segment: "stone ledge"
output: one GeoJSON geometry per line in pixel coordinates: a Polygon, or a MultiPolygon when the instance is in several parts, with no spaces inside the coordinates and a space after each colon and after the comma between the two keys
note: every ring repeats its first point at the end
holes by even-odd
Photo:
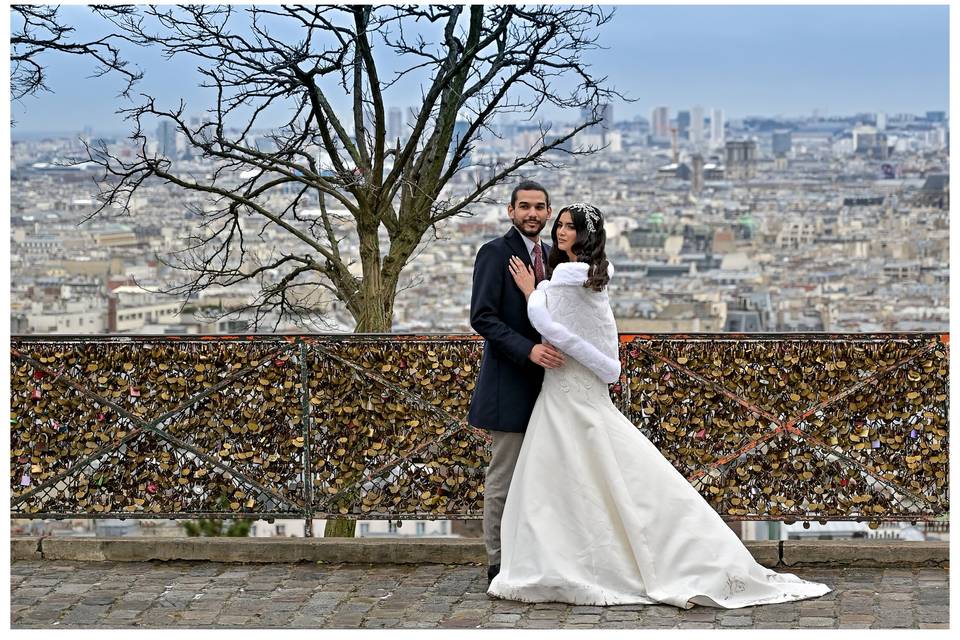
{"type": "Polygon", "coordinates": [[[41,537],[18,537],[16,538],[11,538],[11,560],[42,560],[43,557],[40,551],[40,547],[41,537]]]}
{"type": "MultiPolygon", "coordinates": [[[[422,538],[362,538],[346,539],[324,538],[249,538],[133,537],[127,538],[19,537],[11,539],[11,560],[141,561],[172,560],[250,563],[290,563],[294,562],[432,564],[486,564],[484,543],[476,539],[422,538]]],[[[744,544],[761,565],[772,567],[828,566],[881,567],[948,566],[949,544],[945,542],[925,542],[838,540],[786,541],[748,541],[744,544]]]]}
{"type": "Polygon", "coordinates": [[[793,567],[818,565],[823,566],[890,567],[947,566],[949,559],[949,543],[937,541],[894,541],[846,540],[827,541],[813,540],[782,540],[781,566],[793,567]]]}

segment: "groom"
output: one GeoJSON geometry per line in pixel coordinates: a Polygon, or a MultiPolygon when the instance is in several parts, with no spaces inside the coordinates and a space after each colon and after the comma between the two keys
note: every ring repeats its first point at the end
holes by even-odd
{"type": "Polygon", "coordinates": [[[498,574],[500,563],[500,525],[503,508],[526,428],[542,384],[544,368],[554,368],[563,365],[563,354],[551,345],[540,343],[541,337],[531,325],[527,317],[525,296],[516,285],[508,269],[509,260],[514,254],[532,268],[538,283],[545,278],[546,261],[550,247],[541,241],[539,236],[552,212],[546,189],[535,181],[523,181],[513,189],[507,212],[514,225],[505,235],[488,242],[481,247],[475,259],[470,318],[471,326],[485,338],[483,356],[468,415],[469,424],[489,431],[492,437],[491,456],[485,479],[483,528],[488,559],[488,582],[498,574]]]}

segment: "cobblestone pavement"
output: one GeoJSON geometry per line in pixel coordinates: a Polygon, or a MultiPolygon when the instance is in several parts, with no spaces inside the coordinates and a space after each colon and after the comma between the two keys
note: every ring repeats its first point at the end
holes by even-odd
{"type": "Polygon", "coordinates": [[[935,568],[893,569],[834,568],[792,570],[800,577],[829,584],[835,590],[818,599],[730,610],[698,606],[684,611],[668,605],[576,606],[555,603],[529,604],[491,599],[486,594],[485,567],[457,565],[223,564],[208,562],[100,562],[16,561],[11,566],[11,623],[13,628],[160,628],[164,627],[323,628],[893,628],[948,628],[949,602],[948,570],[935,568]]]}

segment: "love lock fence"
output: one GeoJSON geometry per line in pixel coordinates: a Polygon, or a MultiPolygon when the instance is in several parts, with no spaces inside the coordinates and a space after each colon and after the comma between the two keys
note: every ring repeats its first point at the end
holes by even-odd
{"type": "MultiPolygon", "coordinates": [[[[389,519],[474,519],[482,517],[484,472],[489,459],[488,435],[465,422],[483,345],[474,335],[315,334],[186,337],[18,336],[11,340],[11,518],[304,518],[310,535],[312,518],[389,519]]],[[[881,334],[621,334],[622,379],[611,387],[611,398],[724,518],[737,520],[866,520],[874,527],[881,521],[930,520],[948,512],[948,336],[939,334],[889,333],[881,334]]]]}

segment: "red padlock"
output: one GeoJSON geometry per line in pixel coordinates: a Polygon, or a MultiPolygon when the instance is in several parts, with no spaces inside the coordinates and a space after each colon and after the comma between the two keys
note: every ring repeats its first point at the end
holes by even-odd
{"type": "Polygon", "coordinates": [[[41,397],[41,392],[40,388],[35,388],[32,393],[30,397],[34,400],[39,400],[41,397]]]}
{"type": "Polygon", "coordinates": [[[130,396],[135,397],[139,397],[140,395],[140,391],[138,388],[131,386],[129,389],[130,396]]]}

